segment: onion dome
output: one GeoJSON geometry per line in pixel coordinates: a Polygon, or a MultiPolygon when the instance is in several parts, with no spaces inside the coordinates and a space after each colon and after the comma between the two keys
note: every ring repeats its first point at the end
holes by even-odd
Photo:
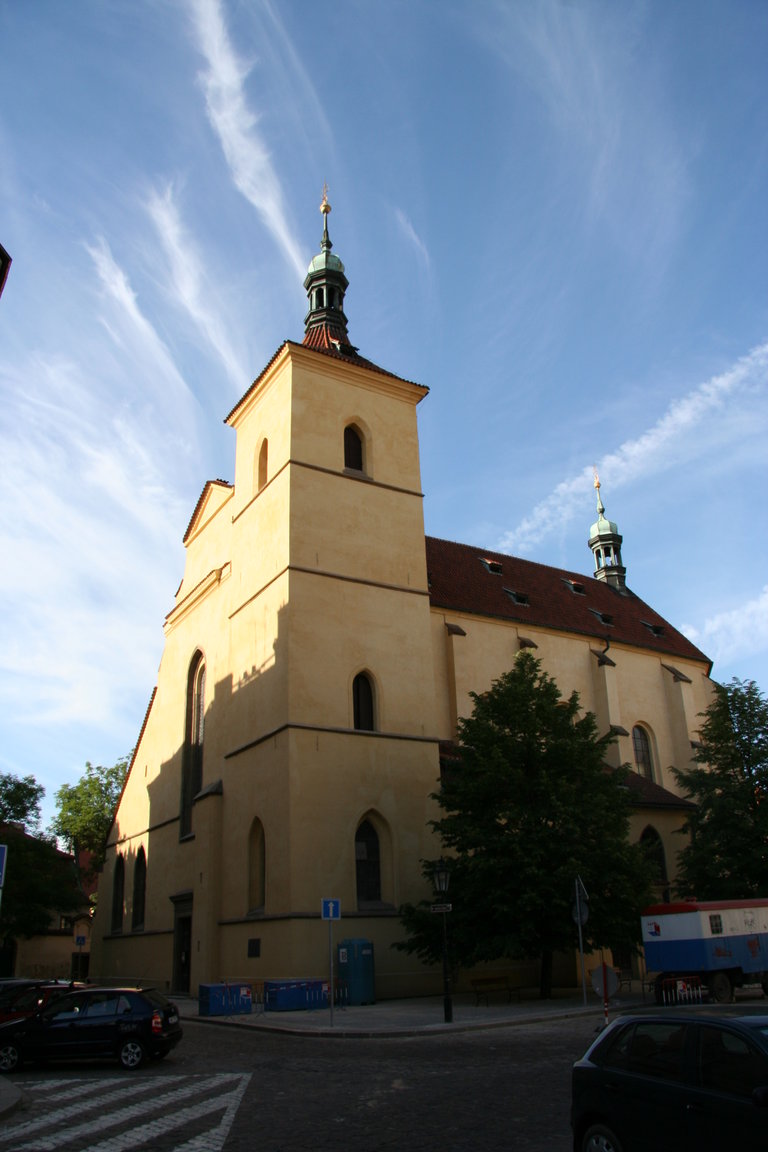
{"type": "Polygon", "coordinates": [[[626,572],[621,559],[621,546],[623,539],[618,530],[617,524],[605,517],[605,509],[600,494],[601,485],[597,471],[594,475],[594,485],[597,495],[597,504],[598,520],[591,526],[588,543],[595,560],[595,577],[617,588],[624,588],[626,572]]]}
{"type": "Polygon", "coordinates": [[[339,351],[347,355],[354,355],[357,351],[349,342],[346,317],[343,310],[344,297],[348,284],[343,263],[333,252],[328,230],[328,216],[331,210],[327,195],[327,186],[324,186],[322,202],[320,208],[324,221],[321,250],[310,262],[304,284],[308,296],[309,310],[305,318],[305,334],[303,343],[310,347],[339,351]]]}

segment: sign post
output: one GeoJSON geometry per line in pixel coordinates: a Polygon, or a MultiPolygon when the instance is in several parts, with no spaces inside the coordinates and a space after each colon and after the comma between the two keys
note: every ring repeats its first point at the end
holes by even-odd
{"type": "Polygon", "coordinates": [[[2,906],[2,896],[4,883],[6,862],[7,858],[7,845],[0,845],[0,910],[2,906]]]}
{"type": "Polygon", "coordinates": [[[329,983],[328,996],[330,1012],[330,1026],[334,1027],[334,974],[333,951],[333,921],[341,919],[340,899],[332,898],[323,898],[321,902],[321,918],[328,921],[329,945],[329,983]]]}
{"type": "Polygon", "coordinates": [[[587,1000],[586,980],[582,929],[588,918],[588,904],[589,898],[580,876],[576,876],[575,885],[575,899],[572,912],[573,918],[578,927],[579,943],[579,949],[581,961],[581,967],[583,1003],[586,1008],[587,1000]]]}

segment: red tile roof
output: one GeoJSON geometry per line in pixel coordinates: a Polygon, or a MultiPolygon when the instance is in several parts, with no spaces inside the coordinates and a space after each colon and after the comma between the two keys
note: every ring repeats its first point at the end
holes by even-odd
{"type": "Polygon", "coordinates": [[[595,578],[473,546],[426,537],[426,552],[431,605],[446,610],[511,621],[519,624],[560,630],[593,638],[596,651],[603,651],[606,639],[662,654],[703,662],[709,672],[711,664],[707,656],[650,607],[627,588],[619,590],[595,578]],[[526,603],[517,602],[509,592],[526,599],[526,603]]]}

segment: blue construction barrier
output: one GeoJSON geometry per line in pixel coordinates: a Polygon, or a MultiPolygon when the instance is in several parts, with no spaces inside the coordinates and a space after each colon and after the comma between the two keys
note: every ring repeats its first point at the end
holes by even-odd
{"type": "Polygon", "coordinates": [[[199,984],[199,1013],[201,1017],[210,1016],[248,1014],[252,1013],[252,989],[249,983],[199,984]]]}
{"type": "Polygon", "coordinates": [[[320,979],[298,979],[293,978],[281,980],[264,980],[264,1011],[289,1011],[319,1009],[328,1007],[328,982],[320,979]]]}

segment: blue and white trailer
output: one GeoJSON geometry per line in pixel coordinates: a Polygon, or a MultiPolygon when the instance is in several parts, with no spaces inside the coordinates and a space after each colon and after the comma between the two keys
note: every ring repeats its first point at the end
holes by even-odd
{"type": "Polygon", "coordinates": [[[664,990],[672,981],[689,982],[706,990],[714,1001],[725,1003],[733,1000],[735,987],[759,982],[768,996],[768,899],[713,901],[688,900],[676,903],[652,905],[642,911],[642,933],[647,973],[657,973],[655,981],[656,1000],[660,1003],[665,999],[664,990]]]}

